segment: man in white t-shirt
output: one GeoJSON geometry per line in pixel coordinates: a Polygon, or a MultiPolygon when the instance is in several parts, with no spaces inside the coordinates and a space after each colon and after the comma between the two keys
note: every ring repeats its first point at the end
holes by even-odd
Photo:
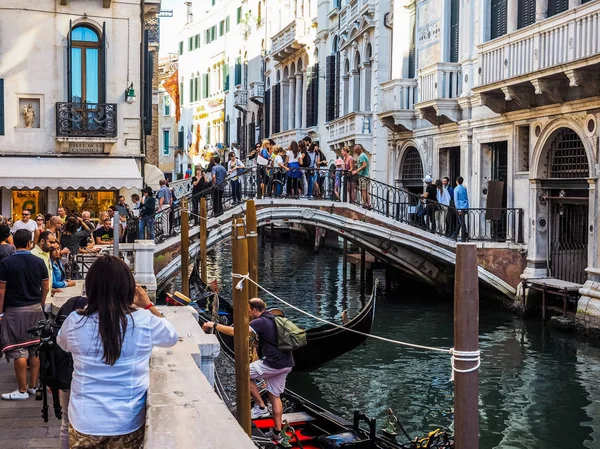
{"type": "Polygon", "coordinates": [[[31,211],[26,209],[22,211],[22,219],[15,222],[12,229],[13,235],[17,231],[21,229],[25,229],[29,230],[32,234],[32,241],[34,235],[37,228],[35,221],[31,220],[31,211]]]}

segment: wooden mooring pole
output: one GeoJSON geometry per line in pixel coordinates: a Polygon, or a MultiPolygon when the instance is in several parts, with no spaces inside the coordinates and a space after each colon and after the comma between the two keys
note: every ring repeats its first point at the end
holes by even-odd
{"type": "Polygon", "coordinates": [[[345,282],[347,275],[347,268],[348,260],[347,262],[348,248],[348,243],[347,239],[343,236],[343,277],[345,282]]]}
{"type": "MultiPolygon", "coordinates": [[[[257,223],[256,206],[254,200],[248,200],[246,203],[246,222],[248,253],[248,271],[250,278],[256,282],[258,282],[258,253],[257,230],[257,223]]],[[[258,286],[252,283],[248,283],[249,299],[254,298],[258,296],[258,286]]]]}
{"type": "MultiPolygon", "coordinates": [[[[477,249],[475,243],[457,244],[456,253],[455,284],[454,293],[454,350],[462,352],[473,352],[478,351],[479,321],[479,299],[477,249]]],[[[456,447],[462,449],[479,449],[479,437],[478,382],[479,378],[478,369],[467,373],[454,372],[455,394],[454,409],[455,417],[455,435],[456,447]]],[[[456,369],[464,370],[473,368],[476,362],[455,361],[456,369]]]]}
{"type": "Polygon", "coordinates": [[[208,284],[207,275],[207,206],[205,197],[200,197],[200,216],[199,220],[200,234],[200,255],[201,273],[200,273],[202,281],[206,284],[208,284]]]}
{"type": "MultiPolygon", "coordinates": [[[[240,280],[237,276],[232,278],[234,326],[235,330],[234,337],[235,367],[236,384],[237,418],[240,425],[247,434],[251,437],[251,426],[249,357],[249,330],[248,281],[243,281],[243,289],[236,288],[240,280]]],[[[248,247],[243,219],[237,218],[232,221],[232,274],[246,275],[248,268],[248,247]]]]}
{"type": "Polygon", "coordinates": [[[188,202],[186,198],[182,198],[181,221],[181,274],[182,292],[187,298],[190,295],[189,290],[189,219],[188,202]]]}

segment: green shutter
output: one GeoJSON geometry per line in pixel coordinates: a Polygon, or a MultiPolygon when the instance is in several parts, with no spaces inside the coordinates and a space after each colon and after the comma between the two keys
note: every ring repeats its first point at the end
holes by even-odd
{"type": "Polygon", "coordinates": [[[494,39],[503,35],[507,33],[507,0],[492,0],[491,7],[491,31],[490,38],[494,39]]]}
{"type": "Polygon", "coordinates": [[[237,24],[241,23],[242,15],[242,9],[243,8],[239,7],[237,9],[237,24]]]}
{"type": "Polygon", "coordinates": [[[190,79],[189,86],[190,89],[189,98],[190,103],[194,101],[194,90],[193,79],[190,79]]]}
{"type": "Polygon", "coordinates": [[[228,91],[229,89],[229,66],[230,65],[226,64],[223,69],[223,89],[224,91],[228,91]]]}
{"type": "Polygon", "coordinates": [[[5,133],[5,126],[4,99],[4,79],[0,79],[0,135],[4,135],[5,133]]]}
{"type": "Polygon", "coordinates": [[[225,26],[225,31],[228,32],[230,31],[230,16],[228,16],[226,17],[225,26]]]}
{"type": "Polygon", "coordinates": [[[450,22],[451,20],[450,29],[450,62],[458,62],[459,52],[459,13],[460,9],[459,4],[459,0],[451,0],[451,13],[450,22]]]}
{"type": "Polygon", "coordinates": [[[179,55],[182,55],[184,50],[184,45],[183,41],[180,41],[179,44],[179,55]]]}
{"type": "Polygon", "coordinates": [[[219,36],[223,36],[225,27],[225,25],[224,21],[220,21],[219,26],[219,36]]]}
{"type": "Polygon", "coordinates": [[[548,17],[550,17],[563,12],[567,10],[569,7],[569,1],[567,0],[548,0],[548,17]]]}
{"type": "Polygon", "coordinates": [[[183,105],[184,103],[184,84],[182,81],[180,84],[180,94],[179,92],[180,98],[180,105],[183,105]]]}
{"type": "Polygon", "coordinates": [[[236,58],[235,67],[235,78],[234,82],[236,86],[241,85],[242,81],[242,79],[241,74],[242,76],[241,67],[241,57],[237,57],[239,58],[236,58]]]}
{"type": "Polygon", "coordinates": [[[536,0],[518,0],[518,27],[519,29],[530,25],[535,23],[536,7],[536,0]]]}

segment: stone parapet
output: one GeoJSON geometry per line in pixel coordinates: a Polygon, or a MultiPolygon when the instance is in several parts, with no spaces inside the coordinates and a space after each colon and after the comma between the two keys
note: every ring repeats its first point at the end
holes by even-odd
{"type": "Polygon", "coordinates": [[[576,317],[578,324],[587,329],[600,330],[600,269],[588,267],[586,271],[588,275],[587,279],[583,286],[579,291],[581,295],[577,305],[577,310],[576,317]]]}
{"type": "Polygon", "coordinates": [[[178,331],[180,340],[173,348],[154,348],[150,364],[150,384],[147,396],[145,448],[150,449],[228,448],[255,449],[253,442],[243,431],[226,406],[214,391],[211,382],[214,378],[214,358],[219,354],[219,344],[215,336],[204,334],[197,322],[195,313],[191,307],[159,307],[159,309],[178,331]]]}

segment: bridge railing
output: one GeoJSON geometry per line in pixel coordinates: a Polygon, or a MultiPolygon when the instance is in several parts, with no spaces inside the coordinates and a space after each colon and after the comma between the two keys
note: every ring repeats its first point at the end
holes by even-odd
{"type": "MultiPolygon", "coordinates": [[[[198,224],[198,206],[200,197],[207,198],[208,218],[215,217],[237,205],[240,199],[274,197],[306,198],[307,183],[311,180],[317,185],[313,188],[314,197],[334,201],[346,202],[363,207],[395,221],[426,230],[434,234],[457,239],[462,237],[475,241],[508,242],[523,243],[524,210],[516,208],[472,208],[460,211],[453,207],[446,206],[395,186],[390,185],[343,170],[329,169],[300,169],[294,174],[292,170],[263,167],[253,167],[240,170],[238,194],[234,194],[229,177],[219,185],[213,185],[195,194],[186,195],[189,204],[191,224],[198,224]],[[461,236],[463,222],[465,235],[461,236]]],[[[172,208],[155,213],[154,220],[155,239],[158,243],[181,232],[181,198],[178,198],[172,208]]]]}

